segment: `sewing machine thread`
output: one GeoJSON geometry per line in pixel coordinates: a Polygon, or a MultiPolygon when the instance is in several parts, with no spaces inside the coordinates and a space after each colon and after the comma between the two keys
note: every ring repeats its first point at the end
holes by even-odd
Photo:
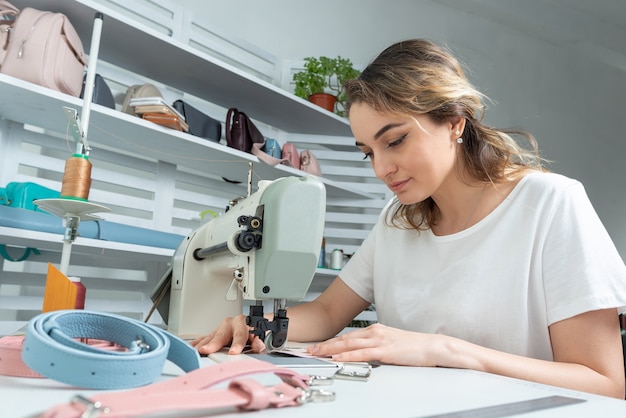
{"type": "Polygon", "coordinates": [[[344,256],[343,250],[339,249],[334,249],[331,254],[330,263],[330,269],[337,270],[341,270],[343,266],[344,256]]]}

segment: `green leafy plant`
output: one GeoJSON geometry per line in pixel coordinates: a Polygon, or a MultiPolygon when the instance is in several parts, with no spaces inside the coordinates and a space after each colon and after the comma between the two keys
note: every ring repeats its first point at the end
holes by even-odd
{"type": "Polygon", "coordinates": [[[343,84],[347,80],[355,78],[360,75],[360,71],[355,69],[350,59],[340,57],[332,58],[322,56],[318,58],[314,57],[308,57],[304,58],[305,64],[303,70],[293,75],[293,80],[295,84],[294,94],[307,100],[312,94],[321,93],[328,93],[334,95],[337,99],[337,103],[335,107],[335,113],[344,116],[344,109],[346,97],[343,84]]]}

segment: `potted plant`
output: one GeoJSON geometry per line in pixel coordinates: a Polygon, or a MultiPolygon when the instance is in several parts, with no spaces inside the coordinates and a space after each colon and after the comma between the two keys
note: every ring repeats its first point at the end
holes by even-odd
{"type": "Polygon", "coordinates": [[[308,57],[304,58],[305,64],[303,70],[293,75],[293,80],[295,84],[294,93],[299,97],[306,99],[342,116],[344,116],[345,93],[343,86],[344,81],[358,77],[361,71],[356,70],[350,60],[339,56],[332,58],[322,56],[318,58],[314,57],[308,57]],[[319,99],[325,101],[326,105],[320,104],[319,99]]]}

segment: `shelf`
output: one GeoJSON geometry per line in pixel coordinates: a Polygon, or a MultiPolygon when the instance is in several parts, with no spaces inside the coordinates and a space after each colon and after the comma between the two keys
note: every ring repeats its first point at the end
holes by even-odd
{"type": "Polygon", "coordinates": [[[87,53],[90,45],[94,16],[97,11],[105,13],[99,55],[99,59],[160,82],[225,108],[237,107],[253,118],[287,132],[323,135],[352,136],[347,120],[297,97],[293,94],[221,61],[174,39],[170,38],[114,12],[87,0],[27,0],[13,0],[13,4],[18,8],[29,7],[63,13],[69,18],[82,40],[87,53]]]}
{"type": "MultiPolygon", "coordinates": [[[[147,246],[102,240],[77,237],[72,246],[72,254],[85,254],[99,256],[120,257],[136,257],[141,254],[142,260],[165,261],[169,261],[174,254],[174,250],[165,248],[147,246]]],[[[0,243],[8,246],[29,247],[33,247],[42,250],[61,252],[63,248],[63,236],[60,234],[56,234],[30,230],[0,226],[0,243]]]]}
{"type": "MultiPolygon", "coordinates": [[[[91,108],[89,128],[87,138],[93,146],[92,156],[95,164],[98,144],[123,152],[129,153],[182,166],[234,180],[243,182],[247,182],[248,163],[253,163],[254,179],[274,180],[281,177],[304,174],[300,171],[284,165],[271,166],[261,162],[256,156],[201,138],[166,128],[125,113],[95,104],[91,108]]],[[[74,108],[80,113],[82,106],[81,99],[2,74],[0,74],[0,97],[12,99],[0,101],[0,116],[10,120],[31,125],[62,134],[67,133],[67,121],[61,107],[66,106],[74,108]]],[[[346,188],[338,183],[322,178],[328,197],[355,198],[373,198],[370,194],[346,188]]]]}

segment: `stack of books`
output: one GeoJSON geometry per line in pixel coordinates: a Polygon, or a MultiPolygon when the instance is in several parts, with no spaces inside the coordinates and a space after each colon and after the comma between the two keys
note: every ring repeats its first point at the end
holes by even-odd
{"type": "Polygon", "coordinates": [[[129,103],[133,108],[136,114],[144,119],[169,128],[185,132],[189,132],[189,127],[185,120],[184,116],[170,105],[164,101],[162,97],[155,96],[155,97],[132,98],[129,103]]]}

